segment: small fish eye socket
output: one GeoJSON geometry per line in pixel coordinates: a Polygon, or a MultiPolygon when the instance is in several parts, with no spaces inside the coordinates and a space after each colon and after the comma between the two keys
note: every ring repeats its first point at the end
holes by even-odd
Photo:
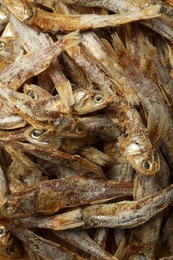
{"type": "Polygon", "coordinates": [[[29,179],[27,177],[25,178],[24,178],[22,182],[26,185],[30,184],[29,183],[29,179]]]}
{"type": "Polygon", "coordinates": [[[39,138],[43,132],[43,130],[34,129],[31,134],[31,137],[35,139],[39,138]]]}
{"type": "Polygon", "coordinates": [[[4,226],[0,226],[0,238],[1,238],[6,234],[6,230],[4,226]]]}
{"type": "Polygon", "coordinates": [[[2,41],[0,41],[0,51],[4,49],[5,45],[6,44],[2,41]]]}
{"type": "Polygon", "coordinates": [[[95,175],[95,173],[93,172],[87,172],[86,175],[88,177],[94,177],[95,175]]]}
{"type": "Polygon", "coordinates": [[[33,11],[32,8],[28,7],[24,10],[24,13],[26,17],[27,18],[31,17],[33,15],[33,11]]]}
{"type": "Polygon", "coordinates": [[[61,123],[61,119],[59,118],[55,120],[54,123],[55,126],[59,126],[61,123]]]}
{"type": "Polygon", "coordinates": [[[9,214],[11,214],[14,210],[13,206],[11,204],[7,203],[5,203],[3,207],[5,211],[9,214]]]}
{"type": "Polygon", "coordinates": [[[151,168],[151,163],[150,163],[146,161],[144,163],[144,168],[148,170],[151,168]]]}
{"type": "Polygon", "coordinates": [[[98,104],[103,102],[103,96],[99,94],[96,94],[94,97],[95,104],[96,102],[98,104]]]}
{"type": "Polygon", "coordinates": [[[33,99],[35,99],[33,100],[37,99],[37,95],[33,92],[32,91],[28,93],[28,97],[29,96],[33,99]]]}
{"type": "Polygon", "coordinates": [[[18,250],[17,246],[16,245],[12,245],[6,249],[6,252],[9,254],[15,254],[18,250]]]}
{"type": "Polygon", "coordinates": [[[80,126],[75,127],[77,128],[75,129],[77,134],[82,134],[84,130],[82,126],[78,125],[80,126]]]}

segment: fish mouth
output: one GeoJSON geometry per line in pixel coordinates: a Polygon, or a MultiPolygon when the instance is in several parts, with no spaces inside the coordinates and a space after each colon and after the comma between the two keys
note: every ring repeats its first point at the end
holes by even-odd
{"type": "Polygon", "coordinates": [[[4,0],[5,4],[6,4],[8,9],[21,21],[24,21],[29,18],[33,15],[33,13],[32,9],[28,4],[21,2],[20,3],[18,2],[16,6],[16,0],[4,0]]]}
{"type": "Polygon", "coordinates": [[[128,156],[128,158],[127,159],[130,165],[139,173],[149,176],[155,175],[159,170],[160,168],[160,161],[159,159],[156,161],[149,159],[144,159],[140,157],[142,156],[138,154],[138,155],[134,156],[136,155],[128,156]]]}

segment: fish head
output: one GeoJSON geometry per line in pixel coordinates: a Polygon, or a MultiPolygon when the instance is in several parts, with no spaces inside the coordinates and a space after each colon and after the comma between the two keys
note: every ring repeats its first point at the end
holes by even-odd
{"type": "Polygon", "coordinates": [[[32,127],[29,127],[24,133],[24,135],[27,141],[28,141],[33,144],[43,147],[47,147],[47,146],[49,142],[47,138],[46,137],[46,133],[48,133],[44,130],[36,129],[32,127]]]}
{"type": "Polygon", "coordinates": [[[1,254],[7,257],[7,258],[14,259],[18,258],[18,259],[20,258],[22,253],[21,244],[19,240],[13,235],[9,233],[10,235],[9,240],[8,238],[7,245],[2,247],[1,246],[0,253],[1,254]]]}
{"type": "Polygon", "coordinates": [[[90,113],[105,108],[108,104],[111,98],[111,97],[107,92],[103,92],[98,90],[82,90],[75,93],[75,103],[73,107],[74,111],[75,111],[79,114],[83,115],[84,114],[90,113]]]}
{"type": "Polygon", "coordinates": [[[57,137],[63,137],[78,138],[82,138],[87,136],[88,132],[88,128],[81,122],[77,119],[68,117],[60,117],[62,118],[57,118],[54,122],[54,124],[56,128],[55,131],[55,135],[56,133],[57,137]]]}
{"type": "Polygon", "coordinates": [[[12,62],[14,61],[18,58],[22,56],[24,52],[24,50],[19,41],[16,37],[12,37],[8,36],[9,37],[1,37],[0,40],[0,57],[6,61],[11,63],[12,62]]]}
{"type": "Polygon", "coordinates": [[[24,21],[28,19],[34,14],[33,9],[28,3],[25,2],[27,1],[21,0],[4,0],[5,3],[7,7],[20,21],[24,21]]]}
{"type": "Polygon", "coordinates": [[[149,139],[146,139],[145,142],[140,138],[132,137],[128,136],[128,138],[120,137],[119,140],[119,146],[122,152],[132,167],[138,172],[145,175],[153,175],[160,170],[160,161],[159,156],[157,152],[153,147],[152,144],[149,139]]]}
{"type": "Polygon", "coordinates": [[[28,192],[27,197],[26,196],[22,197],[18,193],[14,193],[8,196],[5,203],[4,204],[1,208],[0,211],[2,215],[8,219],[11,219],[21,217],[25,217],[33,215],[35,212],[35,202],[32,197],[33,196],[32,192],[28,192]]]}

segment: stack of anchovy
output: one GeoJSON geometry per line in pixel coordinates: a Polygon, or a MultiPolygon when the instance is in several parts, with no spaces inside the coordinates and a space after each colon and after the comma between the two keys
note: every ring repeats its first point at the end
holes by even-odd
{"type": "Polygon", "coordinates": [[[0,0],[0,176],[0,251],[1,259],[62,260],[160,260],[173,259],[173,186],[172,182],[173,173],[173,0],[49,0],[0,0]]]}

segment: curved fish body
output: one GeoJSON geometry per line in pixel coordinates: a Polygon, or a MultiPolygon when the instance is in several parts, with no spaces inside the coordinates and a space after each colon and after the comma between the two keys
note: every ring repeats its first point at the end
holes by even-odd
{"type": "Polygon", "coordinates": [[[73,46],[74,45],[79,44],[79,34],[76,32],[72,32],[70,35],[68,34],[58,41],[48,46],[36,51],[26,55],[24,55],[14,62],[6,67],[0,75],[0,83],[2,86],[2,88],[10,88],[14,90],[16,90],[28,79],[42,72],[49,67],[49,66],[53,59],[59,55],[66,49],[73,46]],[[20,77],[17,76],[20,75],[20,77]]]}
{"type": "MultiPolygon", "coordinates": [[[[43,117],[44,116],[48,118],[59,116],[59,114],[72,114],[81,115],[94,112],[98,110],[100,110],[106,107],[110,101],[111,99],[110,95],[101,91],[97,90],[90,90],[80,89],[76,91],[74,91],[74,97],[75,101],[73,106],[70,108],[66,108],[60,99],[57,97],[48,98],[47,100],[45,99],[42,101],[37,102],[33,108],[33,111],[42,108],[43,113],[43,117]]],[[[41,113],[39,113],[39,117],[41,117],[41,113]]]]}
{"type": "Polygon", "coordinates": [[[123,229],[126,228],[133,228],[139,226],[143,224],[162,211],[171,203],[173,194],[173,185],[168,187],[168,188],[136,201],[124,201],[116,203],[93,205],[82,208],[78,208],[74,210],[65,213],[52,216],[42,217],[37,216],[37,217],[31,216],[33,217],[23,218],[19,219],[20,223],[25,226],[29,228],[33,228],[37,227],[42,228],[49,228],[55,230],[63,230],[71,228],[82,227],[86,228],[107,227],[115,227],[123,229]]]}
{"type": "MultiPolygon", "coordinates": [[[[33,52],[45,47],[49,46],[51,44],[52,40],[48,35],[40,32],[39,35],[36,30],[25,24],[21,22],[13,16],[11,16],[10,20],[13,25],[14,30],[20,39],[26,44],[22,47],[24,47],[27,53],[33,52]]],[[[49,67],[48,72],[49,75],[53,82],[58,93],[65,107],[67,108],[71,107],[74,103],[75,102],[72,89],[72,86],[70,82],[65,76],[62,70],[58,60],[54,60],[49,67]]]]}
{"type": "Polygon", "coordinates": [[[95,257],[104,260],[117,260],[117,258],[113,256],[104,250],[92,239],[90,237],[85,231],[76,229],[78,230],[73,230],[57,231],[53,233],[55,234],[62,239],[62,240],[67,241],[74,246],[95,257]]]}
{"type": "Polygon", "coordinates": [[[44,214],[48,215],[56,212],[64,208],[96,203],[105,201],[117,197],[131,196],[132,192],[132,183],[119,183],[112,181],[107,181],[82,177],[76,176],[78,177],[64,178],[56,180],[43,181],[34,186],[20,192],[13,193],[8,197],[6,202],[3,207],[5,215],[10,218],[19,217],[23,217],[30,216],[34,214],[44,214]],[[45,201],[45,197],[50,198],[45,201]]]}
{"type": "MultiPolygon", "coordinates": [[[[126,258],[129,259],[141,254],[148,259],[155,259],[155,255],[156,247],[159,242],[159,237],[163,215],[164,214],[160,213],[146,223],[140,226],[133,228],[129,241],[128,246],[127,254],[126,258]]],[[[158,175],[148,177],[143,175],[137,174],[134,179],[134,183],[133,194],[135,200],[141,199],[146,196],[154,194],[156,192],[160,191],[160,188],[165,188],[162,181],[162,176],[167,179],[167,183],[166,188],[169,184],[169,170],[168,166],[164,160],[163,156],[160,153],[161,163],[161,167],[158,175]]]]}
{"type": "Polygon", "coordinates": [[[95,57],[85,49],[81,47],[75,47],[68,50],[68,53],[75,61],[85,72],[91,82],[93,82],[97,84],[100,90],[107,92],[112,96],[112,102],[108,108],[109,114],[113,122],[119,126],[120,130],[125,134],[120,136],[119,141],[119,145],[122,151],[126,158],[134,169],[146,175],[153,175],[159,170],[160,164],[159,158],[153,146],[149,137],[149,134],[142,121],[137,111],[134,107],[130,106],[122,90],[119,86],[115,80],[105,74],[100,67],[100,62],[95,59],[95,57]]]}
{"type": "Polygon", "coordinates": [[[109,0],[63,0],[64,3],[69,4],[81,6],[93,7],[97,7],[106,9],[116,13],[131,12],[138,11],[142,9],[143,8],[145,8],[150,5],[148,0],[143,0],[139,2],[138,0],[134,0],[133,2],[130,0],[124,0],[120,1],[116,0],[115,1],[109,0]]]}
{"type": "Polygon", "coordinates": [[[15,225],[6,223],[6,225],[9,230],[14,234],[24,243],[25,247],[27,247],[43,259],[56,260],[60,259],[65,260],[67,259],[72,260],[81,260],[84,258],[70,251],[59,244],[43,238],[37,235],[31,231],[25,228],[15,226],[15,225]]]}
{"type": "Polygon", "coordinates": [[[47,148],[32,144],[19,142],[12,142],[12,141],[7,144],[17,149],[19,149],[19,151],[25,152],[28,154],[30,154],[49,162],[56,164],[58,164],[62,163],[62,165],[65,165],[72,169],[80,175],[89,177],[94,178],[100,178],[104,179],[106,177],[105,176],[102,169],[96,164],[82,157],[77,154],[72,155],[61,151],[51,147],[47,147],[47,148]]]}
{"type": "Polygon", "coordinates": [[[62,31],[85,30],[92,28],[101,28],[107,26],[114,26],[140,20],[147,19],[160,16],[159,11],[161,6],[157,5],[152,5],[144,9],[137,12],[133,12],[123,14],[107,15],[97,15],[93,14],[83,15],[67,15],[55,13],[50,13],[36,7],[32,4],[28,3],[25,1],[19,1],[17,6],[15,1],[6,0],[4,1],[8,8],[18,19],[36,27],[43,31],[49,31],[53,32],[62,31]]]}

